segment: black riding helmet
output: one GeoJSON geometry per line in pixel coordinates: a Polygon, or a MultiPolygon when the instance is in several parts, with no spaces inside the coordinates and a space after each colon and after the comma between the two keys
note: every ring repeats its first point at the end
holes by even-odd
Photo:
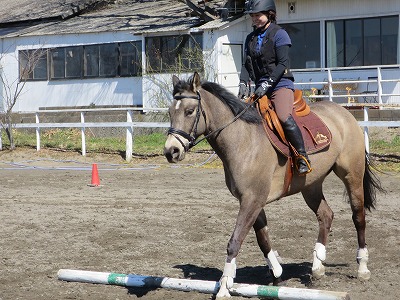
{"type": "Polygon", "coordinates": [[[254,13],[265,12],[271,10],[272,10],[276,12],[276,8],[274,0],[247,0],[245,4],[245,9],[246,7],[245,13],[249,13],[247,14],[254,13]]]}

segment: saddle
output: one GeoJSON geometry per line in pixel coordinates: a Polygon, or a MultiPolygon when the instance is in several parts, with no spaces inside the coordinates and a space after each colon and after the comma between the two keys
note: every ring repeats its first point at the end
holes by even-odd
{"type": "MultiPolygon", "coordinates": [[[[329,129],[325,124],[315,113],[311,111],[309,106],[302,96],[301,90],[295,90],[294,95],[295,96],[293,108],[294,113],[292,115],[301,130],[307,154],[318,152],[329,146],[332,137],[329,129]]],[[[263,96],[256,103],[259,112],[265,121],[264,126],[267,135],[273,146],[282,154],[287,157],[292,157],[291,145],[287,141],[281,124],[277,116],[272,103],[267,96],[263,96]]],[[[249,99],[250,103],[255,101],[254,96],[249,99]]]]}
{"type": "MultiPolygon", "coordinates": [[[[325,124],[315,113],[311,111],[309,106],[302,96],[301,90],[295,90],[294,95],[294,102],[292,115],[298,126],[302,134],[307,154],[318,152],[329,146],[332,138],[331,132],[325,124]]],[[[293,157],[297,152],[291,144],[287,141],[281,124],[276,114],[273,104],[267,96],[264,96],[257,101],[254,95],[247,100],[249,102],[256,102],[258,110],[264,121],[264,128],[271,143],[278,152],[287,157],[289,161],[284,179],[282,193],[281,197],[284,197],[288,192],[293,177],[294,171],[293,157]]]]}

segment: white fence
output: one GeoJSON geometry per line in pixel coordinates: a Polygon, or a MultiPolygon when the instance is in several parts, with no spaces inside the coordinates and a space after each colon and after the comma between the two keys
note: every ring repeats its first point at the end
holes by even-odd
{"type": "MultiPolygon", "coordinates": [[[[170,126],[169,122],[135,122],[133,119],[133,111],[141,111],[144,109],[135,107],[136,108],[112,108],[80,109],[52,110],[47,110],[34,112],[36,119],[36,123],[25,123],[15,124],[14,127],[18,129],[25,128],[36,129],[36,145],[37,151],[40,151],[41,145],[40,130],[43,128],[81,128],[81,138],[82,142],[81,151],[84,157],[86,154],[86,143],[85,128],[126,128],[126,159],[128,162],[132,159],[133,147],[133,136],[134,128],[167,128],[170,126]],[[126,122],[85,122],[85,113],[90,112],[99,112],[102,111],[126,111],[126,122]],[[39,116],[41,114],[50,114],[53,113],[80,113],[81,122],[75,123],[41,123],[39,116]]],[[[369,153],[369,144],[368,127],[400,127],[400,121],[369,121],[368,112],[370,106],[391,107],[400,107],[400,104],[363,104],[354,103],[350,104],[343,104],[346,106],[362,106],[364,111],[364,121],[359,121],[360,126],[364,127],[366,149],[369,153]]],[[[167,108],[150,108],[145,111],[157,111],[166,112],[167,108]]],[[[0,151],[2,148],[1,134],[0,136],[0,151]]]]}
{"type": "Polygon", "coordinates": [[[310,99],[316,100],[329,99],[330,101],[347,100],[348,103],[365,103],[392,104],[396,103],[400,104],[400,65],[389,65],[385,66],[370,66],[350,67],[332,68],[300,69],[292,70],[296,77],[295,87],[302,90],[309,91],[306,96],[310,99]]]}
{"type": "MultiPolygon", "coordinates": [[[[86,154],[86,141],[85,128],[126,128],[126,159],[128,162],[132,159],[133,147],[133,136],[134,128],[167,128],[171,125],[167,122],[137,122],[133,121],[133,111],[143,111],[143,108],[133,107],[135,108],[120,108],[88,109],[76,109],[54,110],[46,110],[35,112],[36,123],[22,123],[13,125],[14,128],[29,128],[36,129],[36,147],[38,152],[41,148],[40,132],[41,128],[81,128],[81,137],[82,143],[81,152],[84,157],[86,154]],[[126,111],[126,122],[85,122],[85,113],[90,112],[99,112],[102,111],[126,111]],[[41,123],[39,115],[48,113],[79,113],[81,121],[80,123],[41,123]]],[[[146,109],[146,111],[167,111],[167,108],[153,108],[151,109],[146,109]]],[[[0,136],[0,150],[2,148],[1,134],[0,136]]]]}

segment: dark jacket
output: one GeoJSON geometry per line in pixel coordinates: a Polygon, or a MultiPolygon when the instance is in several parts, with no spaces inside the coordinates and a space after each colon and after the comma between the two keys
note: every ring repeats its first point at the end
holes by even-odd
{"type": "Polygon", "coordinates": [[[275,35],[281,27],[272,22],[267,29],[267,32],[262,42],[261,50],[258,54],[256,51],[257,37],[260,32],[259,30],[255,30],[247,36],[245,44],[245,53],[244,64],[241,71],[240,79],[246,82],[250,79],[256,83],[262,78],[264,79],[269,78],[275,82],[279,81],[282,77],[287,78],[293,81],[293,76],[290,70],[290,62],[288,52],[290,45],[280,47],[276,48],[275,43],[275,35]]]}

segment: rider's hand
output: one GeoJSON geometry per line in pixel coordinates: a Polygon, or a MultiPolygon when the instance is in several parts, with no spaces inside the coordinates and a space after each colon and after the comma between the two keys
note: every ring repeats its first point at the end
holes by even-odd
{"type": "Polygon", "coordinates": [[[263,96],[267,94],[268,90],[272,87],[273,81],[270,79],[267,80],[262,82],[259,86],[255,91],[254,94],[255,94],[257,98],[261,98],[263,96]]]}
{"type": "Polygon", "coordinates": [[[240,81],[239,86],[238,98],[241,99],[242,99],[246,96],[248,96],[249,92],[248,86],[247,86],[246,82],[242,81],[240,81]]]}

